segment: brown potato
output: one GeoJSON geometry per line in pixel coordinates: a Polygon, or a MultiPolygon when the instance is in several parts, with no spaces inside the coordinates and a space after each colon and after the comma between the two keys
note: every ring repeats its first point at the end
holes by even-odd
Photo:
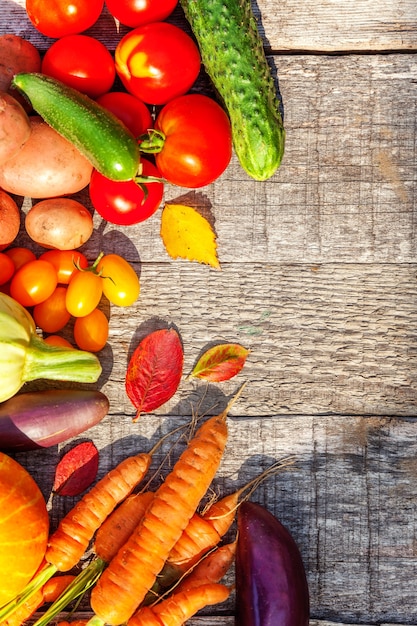
{"type": "Polygon", "coordinates": [[[37,198],[49,198],[76,193],[88,185],[93,168],[91,164],[73,145],[49,126],[38,116],[30,117],[31,129],[31,135],[19,152],[0,167],[0,187],[12,194],[37,198]]]}
{"type": "Polygon", "coordinates": [[[0,37],[0,91],[8,91],[14,74],[21,72],[41,72],[41,59],[40,54],[33,44],[19,36],[14,34],[5,34],[0,37]]]}
{"type": "Polygon", "coordinates": [[[31,130],[30,122],[27,114],[19,102],[6,92],[0,92],[0,166],[16,154],[23,146],[30,136],[31,130]]]}
{"type": "Polygon", "coordinates": [[[91,237],[93,230],[93,220],[89,211],[79,202],[69,198],[54,198],[41,201],[34,205],[28,212],[25,219],[25,228],[31,239],[43,247],[64,250],[76,249],[82,245],[91,237]]]}
{"type": "Polygon", "coordinates": [[[20,227],[20,211],[14,199],[4,191],[0,190],[0,251],[3,250],[13,243],[14,239],[17,237],[20,227]]]}

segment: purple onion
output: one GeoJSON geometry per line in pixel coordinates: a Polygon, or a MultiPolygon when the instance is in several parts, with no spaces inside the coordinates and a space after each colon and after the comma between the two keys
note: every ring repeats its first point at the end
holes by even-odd
{"type": "Polygon", "coordinates": [[[6,450],[23,451],[49,447],[56,445],[83,432],[101,421],[109,410],[109,401],[103,393],[95,390],[54,390],[20,393],[0,404],[0,450],[6,450]]]}

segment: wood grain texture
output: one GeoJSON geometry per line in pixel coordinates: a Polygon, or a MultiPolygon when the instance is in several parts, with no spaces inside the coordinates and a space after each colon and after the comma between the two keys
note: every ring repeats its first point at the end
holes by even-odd
{"type": "MultiPolygon", "coordinates": [[[[138,302],[127,310],[111,307],[109,343],[100,355],[103,362],[102,389],[111,399],[111,411],[117,414],[135,414],[123,388],[126,363],[141,337],[159,327],[174,325],[180,333],[185,349],[185,375],[190,372],[199,355],[212,344],[227,341],[238,341],[251,351],[241,377],[250,383],[239,404],[240,415],[267,416],[277,413],[284,414],[314,413],[395,415],[412,416],[417,412],[417,356],[415,345],[417,318],[416,265],[366,264],[282,265],[230,264],[219,272],[179,262],[170,264],[146,264],[141,268],[142,294],[138,302]]],[[[189,414],[188,398],[200,384],[184,380],[180,390],[161,411],[189,414]]],[[[232,381],[223,386],[228,393],[239,383],[232,381]]],[[[71,324],[66,331],[71,340],[71,324]]]]}

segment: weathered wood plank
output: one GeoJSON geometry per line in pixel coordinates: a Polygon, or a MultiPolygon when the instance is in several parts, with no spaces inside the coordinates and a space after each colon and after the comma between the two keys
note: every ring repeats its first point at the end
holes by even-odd
{"type": "MultiPolygon", "coordinates": [[[[312,618],[358,623],[368,620],[375,624],[383,621],[417,623],[417,607],[415,603],[417,504],[417,421],[386,417],[345,416],[342,421],[330,416],[274,416],[261,418],[233,417],[229,418],[229,441],[223,461],[213,486],[218,493],[231,492],[277,460],[295,454],[295,464],[262,484],[251,498],[266,506],[288,527],[299,545],[305,564],[310,587],[312,618]]],[[[106,451],[99,473],[106,471],[108,462],[114,463],[134,450],[150,448],[161,433],[175,427],[182,418],[143,416],[139,422],[128,429],[120,416],[111,416],[102,427],[95,427],[90,433],[99,448],[106,451]],[[112,450],[108,451],[109,429],[113,435],[112,450]]],[[[16,455],[45,488],[50,485],[52,469],[58,454],[55,449],[42,452],[16,455]]],[[[55,497],[52,501],[52,519],[60,518],[73,499],[55,497]]],[[[213,613],[219,615],[233,612],[233,596],[223,606],[214,608],[213,613]]],[[[175,447],[161,473],[166,473],[179,452],[175,447]]],[[[153,462],[157,468],[172,442],[169,441],[153,462]]],[[[240,416],[240,402],[236,406],[236,413],[240,416]]],[[[233,571],[227,579],[232,581],[233,571]]]]}
{"type": "MultiPolygon", "coordinates": [[[[417,317],[416,265],[351,264],[297,265],[226,264],[222,272],[181,261],[171,264],[145,264],[141,266],[142,293],[137,304],[127,310],[111,307],[109,344],[101,354],[104,369],[101,384],[112,400],[112,413],[134,415],[124,389],[124,374],[128,358],[141,336],[158,326],[172,324],[178,328],[185,347],[185,375],[190,372],[199,354],[215,341],[238,341],[252,350],[240,378],[251,382],[239,402],[239,415],[259,415],[312,413],[396,415],[412,416],[417,414],[417,354],[415,348],[417,317]]],[[[184,380],[180,390],[162,411],[188,414],[190,398],[201,385],[191,380],[184,380]]],[[[222,387],[229,394],[239,383],[231,380],[222,387]]],[[[206,406],[214,399],[209,397],[206,406]]]]}
{"type": "MultiPolygon", "coordinates": [[[[299,3],[289,0],[278,3],[274,0],[252,0],[252,5],[266,47],[274,51],[340,52],[345,51],[393,51],[415,50],[417,46],[417,21],[414,0],[398,0],[395,4],[385,0],[378,2],[378,10],[375,12],[375,4],[366,0],[359,0],[353,4],[348,5],[342,2],[332,2],[323,0],[317,3],[299,3]]],[[[25,0],[0,0],[1,28],[0,32],[6,32],[12,23],[15,33],[27,38],[36,45],[46,47],[51,40],[41,36],[31,25],[24,10],[25,0]]],[[[97,24],[87,32],[97,36],[113,48],[117,45],[120,35],[127,31],[126,27],[121,27],[104,11],[97,24]]],[[[169,19],[174,23],[186,25],[182,12],[178,7],[169,19]]]]}

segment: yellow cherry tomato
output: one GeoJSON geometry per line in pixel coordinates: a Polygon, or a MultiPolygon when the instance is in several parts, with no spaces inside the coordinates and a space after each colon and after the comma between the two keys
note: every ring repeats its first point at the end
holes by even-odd
{"type": "Polygon", "coordinates": [[[109,254],[102,257],[97,266],[97,270],[100,274],[102,278],[103,293],[111,303],[120,306],[128,306],[134,303],[139,296],[140,290],[140,281],[133,267],[123,258],[116,254],[109,254]]]}
{"type": "Polygon", "coordinates": [[[102,296],[103,290],[103,282],[99,275],[94,272],[89,270],[81,271],[77,270],[71,278],[67,288],[66,299],[66,307],[69,313],[75,317],[82,317],[87,315],[93,311],[98,305],[102,296]]]}

